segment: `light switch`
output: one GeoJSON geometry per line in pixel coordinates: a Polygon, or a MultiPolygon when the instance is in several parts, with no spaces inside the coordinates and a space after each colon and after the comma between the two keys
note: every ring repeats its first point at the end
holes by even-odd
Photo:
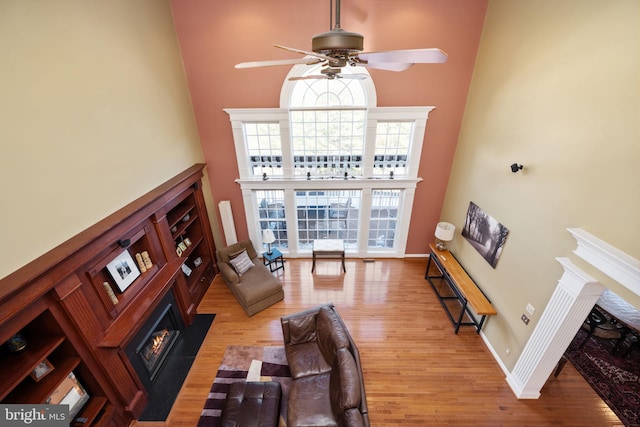
{"type": "Polygon", "coordinates": [[[526,307],[527,314],[528,313],[531,317],[534,314],[535,310],[535,309],[529,302],[526,307]]]}

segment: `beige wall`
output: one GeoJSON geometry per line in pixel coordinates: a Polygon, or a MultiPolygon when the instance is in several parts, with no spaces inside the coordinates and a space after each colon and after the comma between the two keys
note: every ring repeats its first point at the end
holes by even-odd
{"type": "Polygon", "coordinates": [[[68,0],[2,0],[0,4],[0,49],[2,60],[0,68],[0,194],[3,243],[0,247],[0,278],[5,276],[183,170],[203,159],[168,1],[150,0],[111,0],[107,2],[68,0]]]}
{"type": "Polygon", "coordinates": [[[511,370],[563,272],[555,257],[567,257],[640,308],[640,299],[588,266],[571,252],[577,245],[565,228],[580,227],[635,257],[640,259],[640,231],[638,224],[640,204],[640,3],[636,0],[617,0],[606,2],[594,0],[532,1],[491,0],[489,6],[442,217],[462,228],[469,200],[476,203],[510,230],[503,254],[494,271],[459,234],[451,246],[461,261],[488,294],[500,314],[485,325],[486,336],[506,366],[511,370]],[[537,309],[528,327],[519,319],[529,302],[537,309]],[[508,166],[516,161],[525,165],[523,172],[514,175],[508,166]]]}

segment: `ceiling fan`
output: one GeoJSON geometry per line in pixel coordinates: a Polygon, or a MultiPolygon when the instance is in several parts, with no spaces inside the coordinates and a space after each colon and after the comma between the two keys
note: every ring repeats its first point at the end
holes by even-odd
{"type": "Polygon", "coordinates": [[[364,37],[360,34],[343,30],[340,26],[340,0],[334,0],[330,0],[330,31],[315,35],[312,39],[312,51],[307,51],[275,44],[275,47],[304,55],[306,57],[295,59],[271,60],[239,63],[234,68],[251,68],[273,66],[303,64],[309,65],[322,64],[321,74],[290,78],[289,80],[350,78],[359,79],[367,78],[367,74],[341,74],[342,68],[346,66],[362,66],[368,68],[399,72],[407,69],[417,63],[443,63],[447,61],[447,54],[438,48],[411,49],[374,52],[362,52],[364,37]],[[333,7],[335,1],[335,26],[333,20],[333,7]]]}

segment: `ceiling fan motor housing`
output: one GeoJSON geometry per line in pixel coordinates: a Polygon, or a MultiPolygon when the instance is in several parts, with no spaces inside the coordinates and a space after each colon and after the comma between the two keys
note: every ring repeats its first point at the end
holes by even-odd
{"type": "Polygon", "coordinates": [[[352,32],[348,32],[341,29],[333,29],[331,31],[315,35],[312,39],[312,51],[318,53],[330,56],[343,54],[346,55],[363,51],[363,36],[360,34],[352,32]]]}

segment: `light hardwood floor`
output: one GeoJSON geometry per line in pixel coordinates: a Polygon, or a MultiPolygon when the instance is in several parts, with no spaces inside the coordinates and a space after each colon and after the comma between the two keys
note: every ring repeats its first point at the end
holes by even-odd
{"type": "Polygon", "coordinates": [[[558,378],[551,377],[538,400],[517,400],[506,382],[504,373],[473,328],[463,328],[457,335],[430,287],[424,278],[426,259],[411,258],[403,260],[377,260],[373,263],[365,263],[361,260],[347,260],[347,272],[341,274],[340,261],[322,260],[317,262],[316,273],[311,275],[311,260],[287,260],[285,271],[279,275],[284,282],[285,300],[249,318],[245,315],[220,276],[215,279],[198,309],[198,313],[215,313],[216,317],[166,423],[133,422],[136,427],[195,426],[227,345],[282,345],[282,334],[279,320],[280,316],[327,302],[333,302],[357,344],[361,354],[370,418],[372,426],[619,426],[621,422],[568,362],[558,378]]]}

